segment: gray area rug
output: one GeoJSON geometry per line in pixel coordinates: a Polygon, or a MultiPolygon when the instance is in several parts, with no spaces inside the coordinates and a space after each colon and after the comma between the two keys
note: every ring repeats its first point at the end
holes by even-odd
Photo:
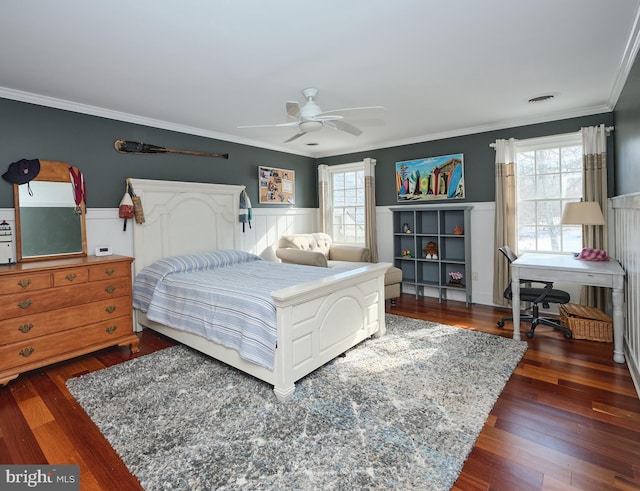
{"type": "Polygon", "coordinates": [[[185,347],[176,346],[67,381],[70,390],[146,490],[207,490],[218,489],[335,490],[395,489],[449,490],[453,485],[493,405],[527,347],[525,342],[443,325],[386,314],[388,334],[378,339],[369,339],[297,383],[293,400],[279,404],[270,386],[185,347]]]}

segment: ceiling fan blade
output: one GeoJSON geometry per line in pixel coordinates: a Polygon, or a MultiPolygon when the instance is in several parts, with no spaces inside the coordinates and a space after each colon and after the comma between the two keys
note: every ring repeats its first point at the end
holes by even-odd
{"type": "Polygon", "coordinates": [[[296,102],[292,102],[288,101],[287,103],[286,101],[286,111],[289,116],[295,119],[299,118],[300,112],[300,108],[298,103],[296,102]]]}
{"type": "Polygon", "coordinates": [[[352,125],[341,120],[328,121],[328,125],[333,126],[338,129],[342,131],[346,132],[352,135],[357,136],[361,135],[363,132],[362,130],[352,125]]]}
{"type": "Polygon", "coordinates": [[[368,106],[366,107],[359,107],[347,108],[325,111],[320,113],[315,117],[321,116],[352,111],[369,110],[386,110],[385,106],[368,106]]]}
{"type": "Polygon", "coordinates": [[[305,135],[307,133],[305,132],[300,132],[296,134],[283,142],[286,143],[287,143],[292,141],[300,137],[305,135]]]}
{"type": "Polygon", "coordinates": [[[315,116],[312,118],[310,118],[310,120],[315,121],[325,122],[339,120],[343,119],[343,116],[339,115],[325,115],[322,114],[315,116]]]}
{"type": "Polygon", "coordinates": [[[272,127],[285,127],[296,126],[299,124],[296,122],[291,122],[287,123],[276,124],[258,125],[252,125],[238,126],[238,128],[251,128],[272,127]]]}

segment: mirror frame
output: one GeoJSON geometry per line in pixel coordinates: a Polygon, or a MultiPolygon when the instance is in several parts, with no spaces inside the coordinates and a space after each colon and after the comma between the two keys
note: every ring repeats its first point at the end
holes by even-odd
{"type": "MultiPolygon", "coordinates": [[[[82,245],[82,252],[77,252],[47,255],[24,257],[22,255],[21,225],[20,218],[19,185],[13,184],[16,233],[16,252],[17,262],[25,262],[87,256],[86,223],[85,217],[86,213],[86,206],[84,200],[80,205],[82,213],[80,216],[82,245]]],[[[69,170],[70,166],[76,174],[79,169],[67,163],[47,160],[40,160],[40,171],[33,181],[66,182],[72,184],[69,170]]]]}

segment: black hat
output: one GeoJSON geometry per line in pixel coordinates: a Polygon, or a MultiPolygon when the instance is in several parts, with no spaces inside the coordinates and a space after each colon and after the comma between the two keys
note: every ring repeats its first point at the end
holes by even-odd
{"type": "Polygon", "coordinates": [[[27,183],[35,178],[40,173],[40,163],[38,159],[26,160],[28,159],[23,159],[10,164],[7,171],[2,176],[5,180],[18,185],[27,183]]]}

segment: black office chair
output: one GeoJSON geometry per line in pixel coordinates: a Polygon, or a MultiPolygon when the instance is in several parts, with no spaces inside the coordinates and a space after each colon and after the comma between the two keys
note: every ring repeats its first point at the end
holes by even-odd
{"type": "MultiPolygon", "coordinates": [[[[521,279],[520,283],[525,285],[520,287],[520,300],[532,304],[530,315],[526,314],[520,316],[520,321],[530,322],[530,329],[526,334],[527,338],[532,338],[536,327],[540,324],[549,326],[555,329],[563,331],[565,339],[572,339],[572,331],[553,319],[539,316],[539,306],[541,303],[544,308],[548,308],[550,303],[559,304],[567,304],[570,300],[570,294],[562,290],[553,289],[553,283],[541,281],[521,279]],[[544,287],[531,287],[531,283],[537,283],[545,285],[544,287]]],[[[507,246],[499,247],[500,252],[506,257],[510,264],[517,259],[517,255],[507,246]]],[[[511,281],[504,293],[504,297],[510,301],[512,300],[511,281]]],[[[513,317],[504,317],[497,324],[499,328],[503,328],[506,321],[512,321],[513,317]]]]}

